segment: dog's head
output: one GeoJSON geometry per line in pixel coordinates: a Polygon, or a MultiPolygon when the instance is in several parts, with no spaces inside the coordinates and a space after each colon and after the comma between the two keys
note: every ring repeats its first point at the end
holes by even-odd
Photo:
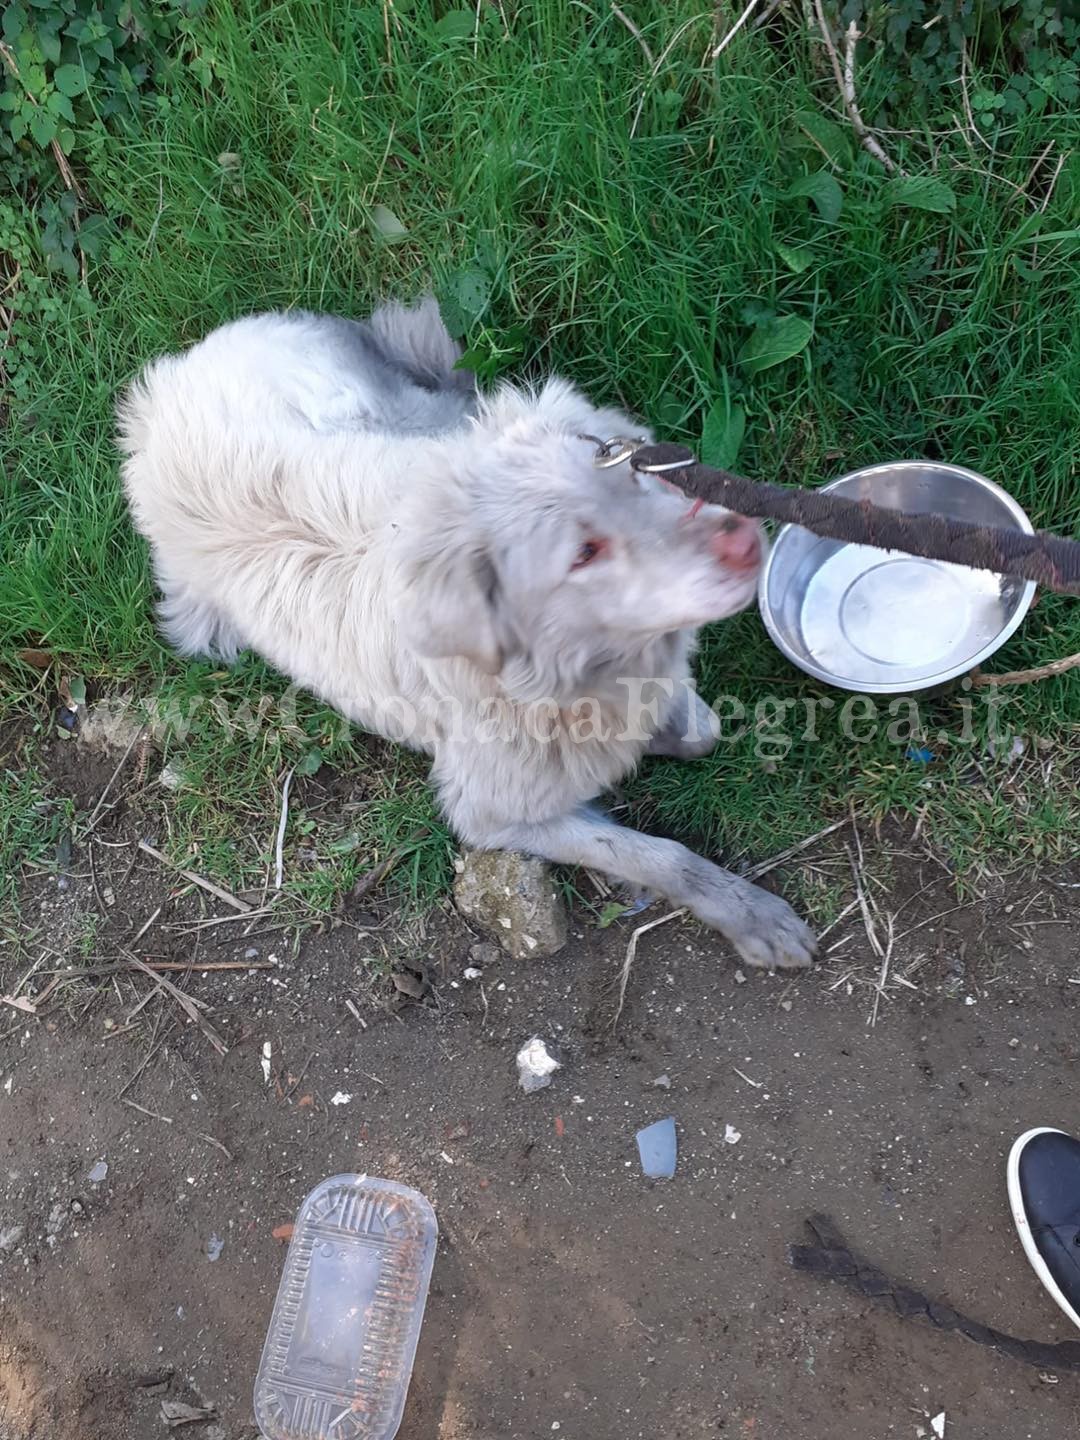
{"type": "Polygon", "coordinates": [[[551,382],[537,396],[506,389],[487,404],[474,429],[444,441],[446,476],[413,507],[402,533],[406,639],[419,654],[431,657],[466,656],[488,673],[500,674],[509,693],[522,700],[572,693],[593,672],[630,663],[660,637],[730,616],[752,602],[765,546],[759,525],[713,505],[698,509],[655,477],[634,474],[627,463],[603,470],[593,464],[595,446],[580,435],[641,435],[641,426],[614,411],[598,411],[563,382],[551,382]]]}

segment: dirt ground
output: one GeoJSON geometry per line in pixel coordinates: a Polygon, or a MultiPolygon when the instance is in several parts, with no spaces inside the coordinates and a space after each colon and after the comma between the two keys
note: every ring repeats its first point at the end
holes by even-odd
{"type": "MultiPolygon", "coordinates": [[[[1000,1330],[1045,1341],[1070,1339],[1067,1324],[1033,1280],[1015,1238],[1004,1195],[1004,1158],[1015,1134],[1038,1123],[1080,1130],[1080,870],[985,881],[962,905],[947,870],[910,836],[863,837],[868,876],[890,851],[889,888],[869,887],[882,930],[892,916],[895,941],[876,1025],[868,1024],[878,966],[857,908],[827,934],[821,967],[795,980],[741,972],[719,939],[677,920],[641,937],[618,1029],[612,1031],[612,987],[634,926],[664,913],[663,905],[602,931],[580,914],[562,955],[523,963],[498,957],[448,911],[419,928],[400,924],[387,901],[300,940],[243,918],[134,848],[149,819],[118,806],[53,874],[33,875],[22,894],[23,949],[0,948],[0,986],[40,997],[50,968],[116,962],[123,946],[144,959],[191,961],[170,979],[198,1002],[227,1054],[145,975],[126,966],[59,985],[35,1015],[0,1006],[0,1440],[147,1440],[166,1435],[162,1399],[213,1407],[212,1415],[179,1431],[198,1440],[254,1438],[251,1390],[285,1251],[273,1234],[324,1176],[357,1170],[405,1181],[430,1197],[440,1221],[439,1253],[401,1435],[409,1440],[639,1440],[919,1437],[944,1410],[947,1438],[1060,1440],[1076,1435],[1080,1375],[1041,1373],[790,1269],[786,1250],[813,1211],[830,1212],[855,1246],[884,1269],[1000,1330]],[[635,1130],[670,1113],[679,1127],[679,1169],[670,1183],[645,1180],[636,1159],[635,1130]],[[548,1089],[526,1096],[517,1086],[514,1052],[538,1033],[563,1060],[548,1089]],[[430,985],[422,999],[406,1003],[386,977],[390,957],[410,959],[430,985]],[[273,967],[201,970],[212,962],[273,967]],[[479,960],[483,980],[462,978],[479,960]]],[[[852,889],[842,834],[801,860],[852,889]]],[[[76,764],[68,779],[79,804],[101,791],[101,771],[76,764]]]]}

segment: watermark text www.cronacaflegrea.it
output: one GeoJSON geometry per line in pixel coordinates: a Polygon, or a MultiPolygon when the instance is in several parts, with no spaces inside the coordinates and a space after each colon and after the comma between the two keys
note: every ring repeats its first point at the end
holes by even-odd
{"type": "MultiPolygon", "coordinates": [[[[698,702],[694,688],[673,681],[619,677],[614,698],[583,695],[569,701],[548,697],[518,702],[497,694],[468,704],[450,695],[419,704],[403,696],[388,696],[369,706],[358,727],[422,749],[442,741],[479,744],[508,743],[526,736],[536,743],[647,743],[663,725],[690,743],[712,738],[722,747],[750,743],[758,759],[782,760],[796,744],[808,745],[838,735],[852,745],[870,745],[882,739],[897,746],[992,744],[996,749],[1012,743],[1007,713],[1012,697],[993,687],[977,688],[965,679],[948,698],[948,706],[923,704],[914,696],[876,697],[862,694],[782,696],[764,694],[751,701],[734,694],[719,694],[707,705],[698,702]]],[[[94,725],[117,740],[139,725],[156,742],[180,742],[216,733],[225,739],[255,739],[268,725],[304,738],[299,706],[307,697],[294,685],[284,691],[240,698],[161,691],[145,696],[128,695],[101,700],[94,708],[94,725]]],[[[339,714],[326,723],[345,734],[351,722],[339,714]]]]}

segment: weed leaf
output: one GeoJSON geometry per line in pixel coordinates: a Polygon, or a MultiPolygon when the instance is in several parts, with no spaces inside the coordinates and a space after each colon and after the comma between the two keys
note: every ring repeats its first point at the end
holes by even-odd
{"type": "Polygon", "coordinates": [[[62,94],[70,98],[81,94],[87,89],[88,79],[86,73],[81,65],[65,64],[57,67],[53,73],[53,82],[57,90],[62,94]]]}
{"type": "Polygon", "coordinates": [[[701,459],[704,464],[730,470],[734,465],[744,436],[746,419],[743,407],[737,404],[732,405],[725,400],[714,405],[704,420],[701,445],[701,459]]]}
{"type": "Polygon", "coordinates": [[[315,774],[322,765],[324,757],[321,748],[317,746],[312,746],[305,753],[295,767],[295,773],[300,776],[310,776],[315,774]]]}
{"type": "Polygon", "coordinates": [[[793,118],[799,128],[814,146],[819,148],[833,163],[842,163],[850,160],[851,148],[849,136],[841,127],[817,111],[804,111],[796,112],[793,118]]]}
{"type": "Polygon", "coordinates": [[[888,207],[904,207],[942,214],[950,213],[956,209],[956,197],[954,191],[944,182],[932,176],[913,176],[898,176],[887,182],[883,189],[883,197],[888,207]]]}
{"type": "Polygon", "coordinates": [[[382,204],[375,204],[370,210],[369,219],[373,228],[383,241],[390,243],[396,243],[407,237],[408,232],[407,228],[390,208],[382,204]]]}
{"type": "Polygon", "coordinates": [[[803,247],[786,245],[777,241],[774,246],[776,253],[793,274],[802,274],[807,270],[813,261],[813,255],[811,251],[803,247]]]}
{"type": "Polygon", "coordinates": [[[781,316],[753,332],[744,344],[738,355],[739,362],[748,375],[753,375],[777,365],[797,355],[806,348],[813,334],[813,328],[810,322],[799,316],[781,316]]]}
{"type": "Polygon", "coordinates": [[[786,193],[786,199],[806,198],[812,201],[823,220],[832,224],[839,218],[843,204],[843,192],[838,182],[830,172],[821,170],[798,180],[791,185],[786,193]]]}
{"type": "Polygon", "coordinates": [[[442,39],[461,39],[468,38],[473,35],[476,22],[475,13],[466,10],[458,9],[449,11],[435,24],[435,33],[442,39]]]}

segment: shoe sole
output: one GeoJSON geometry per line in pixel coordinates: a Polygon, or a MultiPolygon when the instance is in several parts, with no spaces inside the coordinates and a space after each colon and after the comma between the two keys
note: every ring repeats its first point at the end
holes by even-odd
{"type": "Polygon", "coordinates": [[[1019,1177],[1020,1158],[1025,1147],[1032,1139],[1042,1134],[1062,1134],[1066,1133],[1052,1127],[1037,1127],[1022,1134],[1015,1142],[1010,1152],[1007,1165],[1007,1185],[1011,1210],[1021,1243],[1028,1260],[1045,1289],[1066,1316],[1080,1330],[1080,1315],[1060,1289],[1042,1257],[1032,1236],[1023,1202],[1019,1177]]]}

